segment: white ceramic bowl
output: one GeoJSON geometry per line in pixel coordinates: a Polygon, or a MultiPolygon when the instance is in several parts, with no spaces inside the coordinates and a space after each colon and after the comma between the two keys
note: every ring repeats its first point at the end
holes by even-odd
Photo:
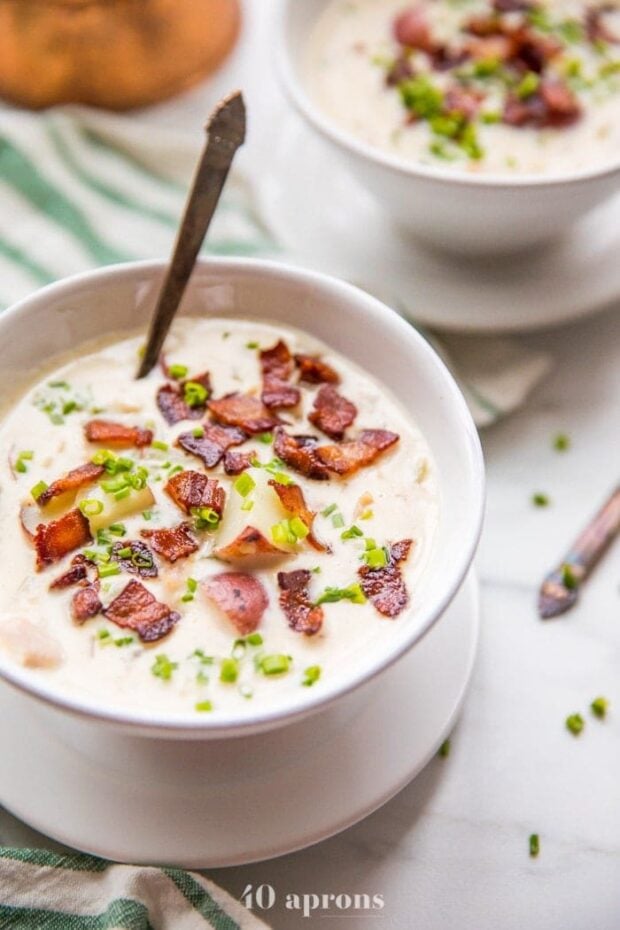
{"type": "Polygon", "coordinates": [[[603,167],[555,176],[533,176],[471,175],[462,171],[412,164],[368,145],[341,129],[324,114],[306,90],[304,72],[305,48],[311,29],[329,0],[279,0],[275,33],[277,62],[284,89],[302,116],[339,152],[367,190],[377,197],[393,217],[420,238],[437,247],[463,253],[478,254],[506,253],[538,245],[561,235],[572,224],[620,188],[620,154],[615,162],[603,167]]]}
{"type": "MultiPolygon", "coordinates": [[[[340,678],[315,689],[299,689],[299,696],[286,707],[266,711],[250,706],[245,714],[215,711],[207,718],[196,714],[166,715],[111,708],[95,701],[65,695],[49,685],[42,675],[20,668],[0,654],[0,674],[12,684],[58,708],[132,732],[160,737],[201,738],[246,734],[280,726],[324,706],[377,675],[418,642],[445,611],[462,584],[478,543],[483,508],[483,463],[478,437],[466,405],[453,379],[428,343],[393,311],[365,293],[335,279],[273,263],[232,259],[217,259],[197,266],[181,311],[190,315],[240,316],[285,323],[306,330],[376,375],[406,404],[428,440],[437,464],[441,491],[441,517],[434,557],[413,597],[410,611],[398,619],[399,631],[354,668],[344,669],[340,678]]],[[[145,324],[152,310],[166,267],[161,261],[111,267],[70,278],[40,290],[0,316],[0,389],[4,392],[54,356],[109,333],[119,334],[145,324]]]]}

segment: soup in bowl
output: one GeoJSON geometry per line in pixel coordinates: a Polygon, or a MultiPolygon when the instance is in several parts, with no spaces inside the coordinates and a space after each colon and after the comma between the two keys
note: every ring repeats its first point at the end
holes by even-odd
{"type": "Polygon", "coordinates": [[[479,533],[482,504],[482,463],[475,429],[458,388],[428,344],[402,319],[366,294],[330,278],[260,262],[224,260],[199,265],[157,367],[145,379],[135,380],[145,329],[165,267],[159,263],[135,264],[89,273],[49,287],[2,315],[3,392],[6,402],[0,430],[6,455],[0,472],[3,584],[0,594],[0,673],[19,687],[62,708],[150,732],[225,734],[270,727],[312,711],[380,672],[417,641],[442,614],[460,586],[472,558],[479,533]]]}
{"type": "Polygon", "coordinates": [[[315,0],[307,4],[282,3],[280,57],[285,85],[304,116],[342,151],[368,188],[377,194],[398,220],[435,244],[472,252],[503,251],[538,243],[566,230],[572,222],[617,189],[619,173],[620,53],[620,13],[613,4],[592,4],[577,0],[469,0],[460,3],[396,0],[315,0]]]}

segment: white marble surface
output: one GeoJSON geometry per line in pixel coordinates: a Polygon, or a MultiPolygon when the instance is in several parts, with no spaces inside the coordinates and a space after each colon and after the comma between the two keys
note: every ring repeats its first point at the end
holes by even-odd
{"type": "MultiPolygon", "coordinates": [[[[551,351],[557,367],[521,411],[483,435],[488,471],[488,512],[478,562],[482,586],[483,625],[480,652],[472,686],[447,759],[436,759],[407,789],[363,823],[312,849],[262,864],[216,871],[210,875],[237,896],[249,884],[271,883],[281,903],[286,893],[361,892],[383,894],[385,909],[371,917],[305,919],[277,905],[267,916],[275,930],[337,926],[401,930],[521,930],[526,926],[552,930],[616,930],[620,924],[620,556],[619,543],[594,575],[576,608],[564,618],[543,625],[535,616],[535,593],[543,571],[555,562],[572,536],[620,476],[620,312],[612,311],[554,332],[527,337],[526,342],[551,351]],[[599,722],[588,714],[589,701],[603,693],[613,704],[607,721],[599,722]],[[587,717],[585,731],[575,739],[564,728],[564,718],[575,710],[587,717]],[[573,447],[562,455],[552,450],[551,439],[559,429],[570,433],[573,447]],[[536,489],[548,492],[553,502],[548,509],[532,508],[529,498],[536,489]],[[542,848],[536,861],[528,857],[528,835],[538,831],[542,848]]],[[[269,77],[261,64],[261,40],[268,40],[258,9],[266,0],[250,0],[242,53],[245,70],[253,59],[258,69],[242,80],[254,113],[262,114],[264,132],[278,131],[265,114],[269,77]]],[[[231,74],[146,117],[187,126],[204,115],[213,96],[232,81],[231,74]]],[[[41,845],[47,842],[6,814],[0,817],[0,843],[41,845]]],[[[251,138],[245,153],[246,166],[259,148],[251,138]]]]}

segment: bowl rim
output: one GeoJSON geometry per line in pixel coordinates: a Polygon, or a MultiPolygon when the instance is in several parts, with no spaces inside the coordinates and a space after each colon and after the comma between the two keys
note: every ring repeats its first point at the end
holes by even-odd
{"type": "Polygon", "coordinates": [[[445,169],[407,161],[362,141],[339,127],[321,112],[320,106],[314,104],[299,74],[299,65],[293,65],[290,45],[287,39],[287,17],[296,0],[276,0],[275,12],[275,62],[281,86],[297,111],[324,137],[348,153],[409,178],[418,178],[451,186],[514,190],[545,187],[574,186],[591,181],[597,181],[620,173],[620,155],[612,162],[576,171],[545,175],[532,174],[506,175],[499,173],[471,174],[458,168],[445,169]]]}
{"type": "MultiPolygon", "coordinates": [[[[199,259],[192,279],[213,275],[256,276],[284,280],[321,292],[326,300],[339,297],[358,307],[359,311],[378,320],[388,316],[390,325],[401,329],[404,344],[409,341],[416,346],[412,356],[421,355],[442,381],[442,399],[453,407],[463,430],[463,441],[469,452],[472,480],[469,492],[475,517],[469,526],[449,579],[438,596],[420,612],[421,620],[408,634],[397,638],[373,666],[337,680],[315,694],[307,689],[303,700],[292,706],[272,707],[249,714],[222,712],[221,716],[205,717],[191,713],[171,715],[105,706],[104,702],[67,693],[43,680],[37,680],[30,670],[21,667],[0,652],[0,677],[19,689],[57,708],[79,716],[112,723],[124,729],[141,730],[155,736],[164,732],[197,738],[230,734],[239,735],[292,722],[327,705],[373,679],[388,668],[419,641],[442,615],[460,588],[472,563],[481,533],[485,503],[485,479],[483,455],[479,437],[464,397],[447,367],[425,338],[409,323],[375,297],[348,283],[326,274],[275,261],[250,258],[218,258],[199,259]]],[[[169,262],[165,260],[146,260],[113,265],[82,272],[46,286],[12,305],[0,315],[0,339],[6,323],[27,314],[52,298],[57,299],[65,293],[75,293],[84,285],[105,287],[107,282],[142,278],[161,279],[169,262]]]]}

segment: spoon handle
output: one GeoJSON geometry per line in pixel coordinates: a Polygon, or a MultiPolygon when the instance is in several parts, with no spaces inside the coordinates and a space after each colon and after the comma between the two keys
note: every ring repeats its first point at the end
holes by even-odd
{"type": "Polygon", "coordinates": [[[198,165],[177,237],[171,261],[150,324],[146,346],[137,375],[138,379],[146,376],[158,361],[164,341],[182,298],[213,215],[215,211],[235,153],[245,138],[245,108],[242,94],[238,91],[222,101],[212,114],[206,127],[208,138],[198,165]]]}

